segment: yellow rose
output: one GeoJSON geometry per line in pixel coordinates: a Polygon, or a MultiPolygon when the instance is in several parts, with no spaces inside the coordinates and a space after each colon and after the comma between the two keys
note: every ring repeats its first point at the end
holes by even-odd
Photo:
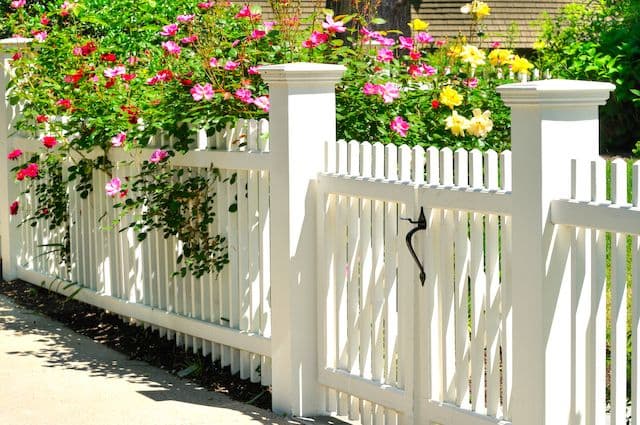
{"type": "Polygon", "coordinates": [[[413,31],[425,31],[428,29],[429,25],[428,23],[423,21],[417,18],[408,24],[413,31]]]}
{"type": "Polygon", "coordinates": [[[468,63],[475,67],[485,64],[485,52],[472,45],[464,45],[459,55],[463,63],[468,63]]]}
{"type": "Polygon", "coordinates": [[[453,111],[451,116],[445,119],[446,129],[450,129],[453,135],[456,136],[464,137],[465,135],[464,131],[468,129],[470,125],[470,121],[466,118],[458,114],[457,111],[453,111]]]}
{"type": "Polygon", "coordinates": [[[449,48],[447,52],[447,56],[454,58],[458,57],[462,51],[462,46],[461,46],[457,44],[450,47],[449,48]]]}
{"type": "Polygon", "coordinates": [[[450,86],[445,86],[440,93],[439,99],[441,104],[448,106],[452,109],[456,106],[462,105],[463,96],[450,86]]]}
{"type": "Polygon", "coordinates": [[[491,112],[487,110],[488,111],[483,112],[477,108],[472,111],[473,115],[469,123],[468,132],[472,135],[480,138],[484,137],[491,131],[493,127],[493,123],[490,118],[491,112]]]}
{"type": "Polygon", "coordinates": [[[473,14],[472,18],[476,20],[480,20],[489,15],[491,10],[487,3],[477,0],[473,0],[472,3],[466,4],[460,8],[461,13],[466,14],[473,14]]]}
{"type": "Polygon", "coordinates": [[[501,66],[510,62],[514,54],[509,50],[505,49],[494,49],[489,53],[488,58],[492,66],[501,66]]]}
{"type": "Polygon", "coordinates": [[[530,63],[527,59],[519,57],[517,54],[513,59],[511,63],[511,67],[512,71],[516,74],[523,73],[529,73],[529,69],[533,69],[533,64],[530,63]]]}
{"type": "Polygon", "coordinates": [[[490,14],[490,8],[487,3],[480,1],[474,1],[473,13],[475,14],[476,19],[480,20],[482,19],[490,14]]]}
{"type": "Polygon", "coordinates": [[[534,50],[541,50],[545,48],[546,47],[546,43],[543,41],[538,41],[534,42],[532,47],[533,47],[534,50]]]}

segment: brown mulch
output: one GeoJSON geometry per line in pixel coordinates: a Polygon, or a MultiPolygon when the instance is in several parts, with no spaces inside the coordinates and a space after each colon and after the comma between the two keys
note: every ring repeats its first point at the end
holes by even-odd
{"type": "Polygon", "coordinates": [[[268,388],[261,385],[240,379],[238,374],[232,375],[228,367],[222,368],[219,361],[213,363],[211,359],[176,346],[175,342],[159,336],[157,331],[123,322],[119,317],[92,306],[60,295],[47,289],[17,280],[9,282],[0,281],[0,294],[9,297],[17,304],[43,314],[64,324],[75,331],[124,354],[135,360],[141,360],[177,375],[181,372],[194,371],[185,378],[209,390],[226,394],[235,400],[248,403],[264,409],[271,409],[271,394],[268,388]]]}

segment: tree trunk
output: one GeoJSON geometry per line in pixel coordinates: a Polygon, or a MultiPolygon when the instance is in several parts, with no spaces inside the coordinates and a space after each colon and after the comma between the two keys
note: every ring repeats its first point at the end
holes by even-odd
{"type": "MultiPolygon", "coordinates": [[[[410,29],[408,25],[411,18],[410,2],[407,0],[380,0],[377,16],[385,20],[385,24],[375,26],[377,30],[398,30],[403,34],[407,36],[410,35],[410,29]]],[[[391,35],[395,37],[395,33],[391,35]]]]}

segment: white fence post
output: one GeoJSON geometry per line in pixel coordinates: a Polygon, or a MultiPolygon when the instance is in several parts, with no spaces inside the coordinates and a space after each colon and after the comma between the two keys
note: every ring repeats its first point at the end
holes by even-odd
{"type": "Polygon", "coordinates": [[[11,78],[11,58],[14,53],[29,43],[31,39],[15,38],[0,40],[0,258],[2,258],[2,277],[6,280],[12,280],[17,277],[16,262],[18,242],[16,232],[18,220],[14,217],[9,217],[9,205],[17,199],[17,190],[11,170],[12,166],[7,160],[7,156],[10,151],[9,136],[12,132],[12,124],[15,109],[9,103],[7,85],[11,78]]]}
{"type": "Polygon", "coordinates": [[[513,423],[519,425],[551,425],[563,423],[578,423],[570,415],[572,411],[571,400],[571,261],[569,228],[562,226],[554,226],[550,221],[550,205],[553,200],[571,198],[571,159],[595,159],[598,155],[598,105],[604,104],[614,86],[608,83],[553,80],[501,85],[498,89],[512,113],[513,190],[512,252],[513,258],[513,387],[511,411],[513,423]]]}
{"type": "Polygon", "coordinates": [[[260,73],[270,89],[270,144],[275,166],[271,175],[271,256],[272,354],[273,375],[272,386],[273,408],[274,412],[305,416],[322,413],[324,409],[318,378],[317,337],[317,293],[316,212],[314,186],[318,173],[324,169],[324,143],[335,140],[335,84],[340,80],[345,68],[338,65],[296,63],[261,67],[260,73]]]}

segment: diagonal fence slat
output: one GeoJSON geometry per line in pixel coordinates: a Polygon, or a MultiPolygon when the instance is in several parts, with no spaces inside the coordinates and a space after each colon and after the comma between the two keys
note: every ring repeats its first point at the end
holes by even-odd
{"type": "Polygon", "coordinates": [[[321,186],[320,199],[335,199],[335,216],[325,213],[324,228],[333,248],[325,252],[323,263],[337,284],[335,292],[330,289],[334,281],[321,279],[321,294],[331,293],[321,311],[334,312],[332,317],[318,316],[324,326],[336,326],[336,333],[324,332],[320,350],[335,350],[335,357],[321,352],[321,382],[327,387],[328,409],[362,423],[414,423],[426,414],[438,419],[447,407],[436,408],[432,401],[451,407],[451,412],[471,412],[470,418],[487,418],[498,423],[508,423],[508,408],[503,401],[510,396],[510,378],[505,368],[511,360],[511,318],[503,316],[503,310],[510,314],[509,291],[504,288],[510,274],[510,222],[507,216],[479,211],[459,210],[428,206],[434,190],[449,190],[471,194],[477,191],[508,194],[510,190],[510,153],[488,153],[485,159],[479,151],[427,148],[363,143],[358,145],[340,141],[325,150],[333,159],[324,168],[333,181],[349,180],[351,186],[348,192],[328,184],[321,186]],[[418,269],[404,244],[404,236],[413,226],[399,219],[418,215],[421,207],[425,209],[426,231],[417,233],[412,242],[425,268],[426,279],[424,289],[418,279],[418,269]],[[402,186],[395,203],[390,192],[382,200],[367,196],[377,186],[402,186]],[[398,397],[380,393],[383,387],[396,389],[398,397]],[[358,184],[368,187],[359,197],[358,184]],[[416,195],[412,202],[407,189],[416,195]],[[352,291],[354,282],[360,291],[352,291]],[[413,403],[417,410],[407,408],[413,403]]]}

